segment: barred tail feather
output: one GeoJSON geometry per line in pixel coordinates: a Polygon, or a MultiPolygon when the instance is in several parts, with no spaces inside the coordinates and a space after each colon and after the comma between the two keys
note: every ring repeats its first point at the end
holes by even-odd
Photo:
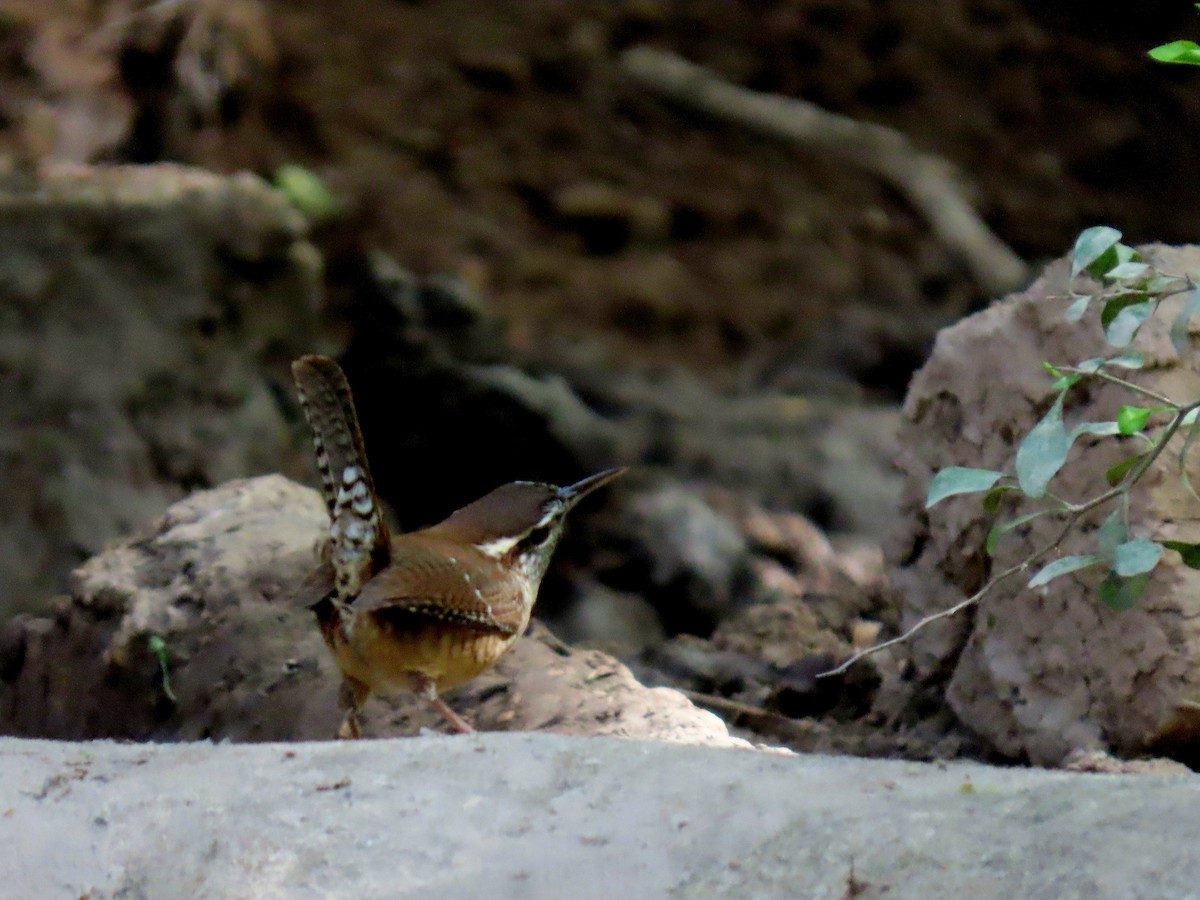
{"type": "Polygon", "coordinates": [[[357,595],[364,583],[387,563],[388,535],[367,462],[364,445],[349,386],[341,369],[333,359],[321,356],[305,356],[294,362],[292,369],[304,414],[312,430],[317,464],[331,521],[329,557],[334,569],[336,594],[340,600],[349,601],[357,595]]]}
{"type": "MultiPolygon", "coordinates": [[[[292,371],[305,417],[312,431],[317,463],[329,512],[333,514],[342,472],[348,465],[354,465],[367,472],[364,447],[349,386],[341,369],[335,361],[326,356],[303,356],[292,364],[292,371]]],[[[366,476],[369,489],[373,490],[368,472],[366,476]]]]}

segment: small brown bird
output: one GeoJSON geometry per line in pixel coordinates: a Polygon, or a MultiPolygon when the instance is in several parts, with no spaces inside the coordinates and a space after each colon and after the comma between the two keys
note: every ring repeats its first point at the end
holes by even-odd
{"type": "Polygon", "coordinates": [[[324,638],[343,675],[342,702],[348,710],[338,737],[359,738],[358,709],[372,693],[385,696],[409,691],[424,697],[460,732],[474,731],[471,725],[446,704],[439,694],[469,681],[496,663],[526,629],[541,581],[563,529],[566,513],[588,494],[624,472],[622,468],[606,470],[567,487],[517,481],[498,488],[430,528],[390,537],[373,485],[349,386],[338,364],[325,356],[305,356],[293,363],[292,370],[307,421],[311,427],[331,525],[320,566],[309,581],[323,596],[313,607],[324,638]]]}

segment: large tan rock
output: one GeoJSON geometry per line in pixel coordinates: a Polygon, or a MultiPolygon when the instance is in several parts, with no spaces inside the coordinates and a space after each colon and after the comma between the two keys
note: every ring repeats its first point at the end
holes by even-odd
{"type": "MultiPolygon", "coordinates": [[[[339,677],[309,611],[298,598],[329,520],[317,492],[276,475],[232,482],[184,499],[127,541],[88,561],[71,576],[71,597],[61,603],[53,620],[21,616],[9,623],[0,642],[0,733],[67,739],[106,737],[161,740],[229,739],[237,741],[325,739],[333,735],[341,718],[336,699],[339,677]],[[165,647],[167,681],[155,644],[165,647]]],[[[729,735],[723,722],[673,690],[645,688],[621,663],[598,651],[573,651],[542,631],[521,641],[500,665],[448,699],[482,730],[545,730],[568,734],[596,734],[716,746],[749,746],[729,735]]],[[[393,702],[369,701],[363,727],[368,736],[413,734],[424,728],[443,728],[441,718],[423,701],[407,697],[393,702]]]]}
{"type": "MultiPolygon", "coordinates": [[[[1178,555],[1168,551],[1156,570],[1144,599],[1131,611],[1117,613],[1100,603],[1094,591],[1104,572],[1091,569],[1030,590],[1021,575],[994,589],[976,609],[931,625],[910,645],[917,675],[935,686],[944,683],[946,699],[960,719],[1002,755],[1056,765],[1071,751],[1110,748],[1127,755],[1155,748],[1186,756],[1200,752],[1200,732],[1192,724],[1188,704],[1200,698],[1200,573],[1182,566],[1178,555]]],[[[1062,523],[1053,517],[1040,519],[1006,537],[993,560],[981,551],[991,521],[977,496],[953,498],[925,512],[924,494],[935,471],[954,465],[1011,470],[1017,444],[1046,411],[1054,397],[1041,361],[1069,364],[1113,352],[1103,342],[1096,309],[1077,324],[1065,321],[1068,263],[1059,260],[1035,285],[940,333],[931,359],[913,380],[904,408],[900,464],[909,479],[905,503],[909,527],[890,549],[906,624],[951,606],[978,589],[987,579],[1051,540],[1062,523]]],[[[1200,506],[1179,481],[1174,452],[1164,454],[1133,493],[1129,518],[1134,536],[1200,541],[1200,506]]],[[[1137,341],[1148,365],[1130,378],[1179,401],[1200,398],[1200,364],[1178,360],[1166,333],[1172,318],[1169,312],[1150,321],[1137,341]]],[[[1106,490],[1105,470],[1136,452],[1133,438],[1081,439],[1050,490],[1076,502],[1106,490]]],[[[1066,422],[1112,420],[1121,404],[1138,401],[1117,385],[1080,386],[1068,396],[1066,422]]],[[[1200,248],[1152,247],[1144,252],[1162,271],[1200,279],[1200,248]]],[[[1087,521],[1062,544],[1060,554],[1093,552],[1094,531],[1109,509],[1087,521]]],[[[1200,463],[1193,455],[1192,480],[1200,484],[1200,463]]],[[[1005,508],[1007,517],[1033,507],[1005,508]]]]}

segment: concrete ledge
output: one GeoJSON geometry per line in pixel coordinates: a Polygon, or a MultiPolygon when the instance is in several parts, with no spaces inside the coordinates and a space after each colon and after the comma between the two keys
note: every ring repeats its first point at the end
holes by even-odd
{"type": "Polygon", "coordinates": [[[801,756],[541,734],[483,734],[345,743],[153,745],[0,739],[0,895],[16,897],[352,897],[358,899],[400,897],[843,897],[853,868],[862,897],[1090,898],[1200,897],[1200,777],[1122,776],[801,756]]]}

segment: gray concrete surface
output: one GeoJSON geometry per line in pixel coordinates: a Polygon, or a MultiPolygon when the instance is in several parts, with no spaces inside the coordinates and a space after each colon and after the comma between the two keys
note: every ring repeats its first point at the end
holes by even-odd
{"type": "Polygon", "coordinates": [[[0,896],[16,898],[340,898],[447,897],[598,898],[709,897],[890,898],[1200,898],[1200,777],[1122,776],[801,756],[541,734],[486,734],[346,743],[157,745],[0,740],[0,896]]]}

